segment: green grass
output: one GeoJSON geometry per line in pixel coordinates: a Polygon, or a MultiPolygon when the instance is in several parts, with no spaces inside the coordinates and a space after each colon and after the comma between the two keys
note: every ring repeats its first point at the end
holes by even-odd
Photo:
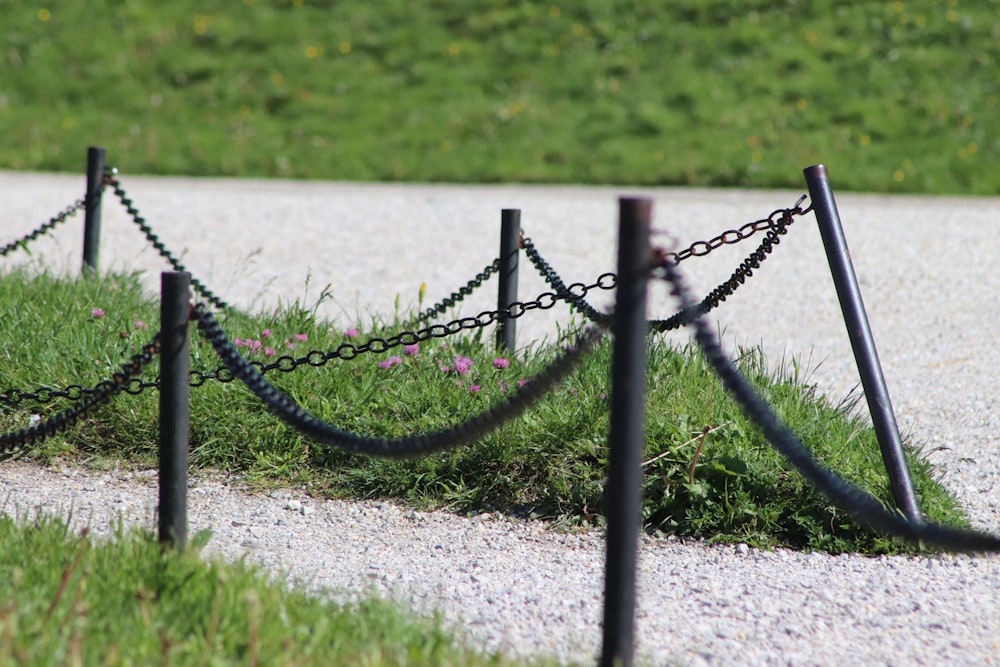
{"type": "Polygon", "coordinates": [[[0,89],[0,168],[82,171],[86,145],[106,145],[110,161],[127,173],[295,177],[324,179],[484,182],[562,182],[770,187],[802,187],[801,168],[822,161],[839,189],[932,193],[997,194],[1000,189],[993,167],[1000,157],[998,0],[796,3],[769,0],[646,2],[481,0],[434,2],[340,0],[140,3],[0,0],[0,51],[5,73],[0,89]]]}
{"type": "MultiPolygon", "coordinates": [[[[201,559],[194,548],[182,554],[162,550],[153,536],[144,532],[119,530],[109,541],[71,532],[58,520],[41,518],[23,524],[3,515],[0,524],[0,664],[35,665],[356,665],[499,666],[513,664],[497,656],[481,655],[461,646],[433,620],[418,620],[399,611],[395,605],[373,598],[351,606],[340,606],[310,595],[244,561],[232,563],[201,559]]],[[[204,541],[208,536],[200,535],[191,542],[204,541]]]]}
{"type": "MultiPolygon", "coordinates": [[[[374,459],[316,445],[280,422],[241,384],[210,380],[191,390],[190,460],[193,466],[238,471],[260,487],[294,484],[317,495],[399,499],[421,507],[441,507],[465,514],[487,510],[548,519],[570,526],[600,525],[608,435],[610,344],[605,342],[566,380],[522,417],[473,444],[455,451],[402,461],[374,459]]],[[[644,520],[646,531],[765,546],[874,553],[913,549],[873,534],[824,500],[787,467],[722,388],[697,351],[674,347],[654,337],[650,341],[644,520]]],[[[375,436],[396,436],[439,429],[471,417],[504,398],[555,354],[558,346],[536,347],[509,359],[509,368],[495,368],[496,352],[477,335],[425,341],[412,357],[400,349],[329,362],[320,369],[305,365],[291,373],[271,372],[267,378],[318,416],[344,429],[375,436]],[[456,355],[473,360],[467,376],[454,373],[456,355]],[[395,355],[399,364],[379,366],[395,355]]],[[[151,338],[158,318],[156,303],[144,295],[135,276],[111,276],[90,280],[64,280],[16,269],[0,280],[0,337],[9,342],[0,371],[0,387],[32,390],[39,386],[93,385],[107,377],[151,338]]],[[[890,495],[873,430],[842,405],[834,405],[809,386],[796,367],[768,368],[758,349],[740,350],[740,365],[790,425],[824,462],[888,502],[890,495]]],[[[155,389],[121,396],[66,432],[34,448],[33,455],[43,459],[66,457],[102,464],[154,465],[158,435],[158,403],[155,389]]],[[[268,361],[265,351],[304,357],[309,350],[332,350],[348,339],[344,331],[315,318],[316,304],[297,303],[254,315],[232,312],[222,315],[230,340],[261,340],[261,349],[240,348],[252,359],[268,361]]],[[[929,519],[962,523],[959,507],[934,480],[931,468],[910,447],[917,493],[929,519]]],[[[25,426],[33,413],[44,417],[66,406],[59,400],[44,404],[26,400],[0,413],[0,433],[25,426]]],[[[221,366],[217,356],[192,326],[192,369],[212,374],[221,366]]],[[[358,339],[394,330],[390,323],[371,323],[358,339]]]]}
{"type": "MultiPolygon", "coordinates": [[[[502,656],[477,654],[449,636],[435,619],[421,619],[375,598],[345,609],[299,591],[243,562],[228,564],[196,557],[210,534],[198,533],[188,554],[164,554],[148,531],[121,532],[105,542],[69,532],[58,520],[40,519],[27,523],[0,517],[0,664],[214,664],[505,665],[502,656]]],[[[243,385],[210,379],[190,391],[190,463],[197,468],[236,471],[257,487],[294,486],[317,496],[378,498],[471,514],[487,510],[551,520],[568,530],[600,524],[607,451],[610,345],[604,344],[526,415],[476,443],[453,452],[402,461],[372,459],[319,447],[278,422],[243,385]]],[[[916,547],[875,535],[824,500],[783,463],[725,393],[696,350],[674,348],[655,337],[650,340],[643,521],[646,532],[830,552],[892,553],[917,551],[916,547]]],[[[480,332],[424,342],[415,356],[398,349],[267,377],[323,419],[362,434],[394,436],[440,428],[472,416],[502,398],[556,354],[557,346],[535,347],[509,358],[505,368],[480,332]],[[455,374],[457,355],[473,362],[466,375],[455,374]],[[396,354],[400,362],[380,366],[396,354]]],[[[13,269],[0,279],[1,392],[98,384],[149,341],[158,327],[158,304],[142,290],[138,275],[110,275],[70,280],[27,269],[13,269]]],[[[888,502],[888,484],[872,429],[850,413],[850,405],[833,405],[809,386],[795,364],[772,370],[757,349],[740,350],[740,366],[802,439],[830,466],[888,502]]],[[[151,390],[119,396],[66,431],[26,450],[35,460],[72,462],[92,466],[155,466],[158,432],[158,396],[151,390]]],[[[317,304],[296,302],[272,312],[220,314],[229,338],[261,342],[240,348],[253,360],[268,361],[267,348],[295,356],[335,348],[353,335],[316,318],[317,304]]],[[[929,520],[966,526],[959,504],[935,481],[931,467],[907,442],[918,498],[929,520]]],[[[0,402],[0,434],[16,430],[67,407],[66,400],[0,402]]],[[[218,357],[192,326],[192,369],[213,375],[219,368],[218,357]]],[[[354,340],[396,329],[396,322],[371,322],[354,340]]]]}

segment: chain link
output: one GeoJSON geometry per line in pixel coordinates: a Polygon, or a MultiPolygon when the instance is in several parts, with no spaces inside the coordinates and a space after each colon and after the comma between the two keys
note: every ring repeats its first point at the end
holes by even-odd
{"type": "MultiPolygon", "coordinates": [[[[593,284],[575,283],[567,285],[558,274],[540,255],[530,238],[522,237],[521,246],[532,263],[555,292],[546,292],[530,301],[512,303],[507,309],[482,312],[473,317],[463,317],[444,324],[436,324],[414,331],[403,331],[387,338],[374,338],[362,344],[345,343],[332,351],[312,350],[304,357],[281,356],[269,363],[254,361],[248,362],[262,375],[271,371],[290,372],[305,364],[318,367],[333,359],[351,360],[364,353],[383,353],[395,347],[423,342],[432,338],[443,338],[461,332],[488,326],[503,319],[516,319],[533,310],[551,309],[559,301],[566,301],[579,310],[589,319],[597,324],[609,325],[611,317],[595,308],[586,301],[587,294],[595,289],[614,290],[617,285],[617,276],[613,273],[603,273],[593,284]]],[[[702,312],[708,312],[734,293],[773,250],[794,220],[794,216],[808,212],[798,207],[804,200],[800,199],[792,209],[779,209],[764,221],[770,228],[767,236],[758,248],[740,264],[731,277],[706,296],[699,307],[702,312]]],[[[236,379],[225,365],[213,372],[191,371],[191,386],[201,386],[206,380],[216,380],[227,384],[236,379]]],[[[656,331],[665,331],[681,327],[689,316],[683,312],[664,320],[652,320],[649,326],[656,331]]],[[[492,269],[500,260],[496,261],[468,284],[479,286],[485,278],[478,279],[492,269]]],[[[673,257],[679,253],[664,253],[664,257],[673,257]]],[[[743,236],[748,239],[756,230],[743,236]]],[[[701,256],[690,252],[687,256],[701,256]]],[[[761,226],[759,221],[750,225],[761,226]]],[[[730,231],[729,236],[740,232],[730,231]]]]}
{"type": "Polygon", "coordinates": [[[482,413],[457,425],[437,431],[394,438],[369,437],[342,430],[333,425],[318,419],[285,394],[268,383],[253,364],[247,362],[226,337],[218,323],[201,303],[192,310],[199,327],[232,374],[243,382],[280,419],[303,435],[321,444],[365,455],[392,458],[410,457],[453,448],[474,441],[524,412],[542,397],[545,392],[566,377],[600,340],[602,332],[594,327],[578,335],[575,346],[566,350],[505,400],[482,413]]]}
{"type": "Polygon", "coordinates": [[[61,212],[51,218],[36,229],[19,239],[9,243],[0,249],[0,257],[6,256],[11,252],[19,248],[26,248],[28,243],[32,242],[40,236],[49,232],[57,226],[63,223],[86,206],[86,197],[78,199],[71,205],[61,212]]]}
{"type": "Polygon", "coordinates": [[[811,211],[811,206],[804,209],[800,207],[806,199],[806,195],[802,195],[791,208],[775,210],[766,218],[745,224],[735,230],[728,230],[717,236],[706,241],[697,241],[685,249],[679,252],[664,252],[665,257],[678,263],[691,257],[702,257],[723,246],[737,244],[759,232],[768,231],[774,228],[778,219],[787,220],[786,226],[791,224],[793,217],[805,214],[811,211]]]}
{"type": "Polygon", "coordinates": [[[695,313],[688,321],[695,328],[695,339],[702,349],[706,359],[727,389],[761,430],[771,445],[815,488],[837,505],[880,532],[901,537],[917,543],[932,543],[953,551],[972,552],[1000,552],[1000,537],[976,531],[922,522],[911,522],[894,512],[888,511],[877,498],[841,477],[818,461],[812,453],[778,417],[767,403],[735,367],[723,349],[713,329],[701,315],[675,263],[667,258],[667,253],[663,253],[664,260],[659,268],[661,277],[671,285],[672,294],[680,300],[681,312],[695,313]]]}
{"type": "MultiPolygon", "coordinates": [[[[158,332],[150,343],[143,346],[140,352],[132,356],[130,361],[124,365],[120,371],[113,374],[111,379],[102,381],[91,390],[87,390],[79,385],[71,385],[72,391],[67,387],[64,398],[73,398],[74,404],[53,416],[27,428],[6,434],[0,435],[0,455],[9,455],[22,446],[36,443],[65,430],[77,422],[80,418],[122,391],[135,394],[141,392],[139,375],[160,351],[160,335],[158,332]]],[[[43,388],[34,394],[40,398],[54,399],[59,392],[51,391],[45,392],[43,388]]],[[[15,404],[30,396],[13,389],[4,395],[10,402],[11,394],[16,393],[19,398],[11,404],[15,404]]]]}
{"type": "MultiPolygon", "coordinates": [[[[270,371],[291,372],[304,365],[319,367],[334,359],[349,360],[366,353],[382,353],[401,345],[409,345],[489,326],[498,321],[518,318],[533,310],[551,309],[559,300],[566,301],[593,322],[608,325],[610,316],[596,309],[586,301],[587,294],[594,289],[613,290],[618,285],[615,273],[603,273],[593,284],[575,283],[567,285],[553,268],[543,259],[530,239],[522,236],[520,245],[541,275],[556,291],[543,293],[533,300],[513,303],[506,309],[482,312],[473,317],[463,317],[444,324],[436,324],[414,331],[405,330],[387,338],[373,338],[362,344],[345,343],[332,351],[313,350],[302,357],[283,355],[268,363],[254,360],[247,362],[262,375],[270,371]]],[[[738,230],[730,230],[709,241],[695,243],[680,253],[662,253],[663,257],[679,261],[692,256],[702,256],[724,244],[733,244],[767,228],[769,233],[762,243],[736,270],[730,278],[712,291],[698,306],[699,312],[708,312],[734,293],[773,250],[796,216],[809,212],[800,208],[804,196],[792,208],[775,210],[768,218],[745,225],[738,230]]],[[[0,402],[13,406],[27,400],[45,404],[57,399],[79,400],[97,394],[99,389],[88,389],[78,385],[70,385],[63,389],[40,387],[33,392],[15,389],[0,393],[0,402]]],[[[426,321],[463,300],[499,269],[500,258],[497,258],[465,285],[441,302],[418,315],[412,322],[426,321]]],[[[171,258],[126,197],[112,173],[107,179],[135,221],[155,245],[180,270],[184,269],[171,258]]],[[[236,378],[224,364],[212,372],[190,370],[190,385],[197,388],[210,379],[229,384],[236,378]]],[[[666,331],[683,325],[690,316],[684,312],[667,319],[650,321],[651,328],[657,331],[666,331]]],[[[151,382],[133,378],[124,391],[137,395],[147,388],[159,388],[159,378],[151,382]]]]}
{"type": "MultiPolygon", "coordinates": [[[[61,389],[42,386],[32,391],[28,391],[12,388],[0,393],[0,402],[11,407],[16,407],[24,402],[30,401],[37,404],[48,404],[60,399],[72,401],[77,401],[100,393],[100,387],[88,388],[78,384],[73,384],[61,389]]],[[[134,376],[123,389],[126,393],[137,395],[150,388],[159,388],[160,384],[159,376],[153,381],[143,380],[134,376]]]]}
{"type": "MultiPolygon", "coordinates": [[[[272,371],[290,372],[304,365],[319,367],[334,359],[350,360],[367,353],[383,353],[396,347],[420,343],[431,339],[448,337],[459,333],[487,327],[500,320],[519,318],[534,310],[547,310],[552,308],[560,301],[585,296],[594,289],[614,289],[614,275],[605,273],[593,284],[574,283],[566,288],[565,295],[548,292],[543,293],[533,300],[513,302],[508,308],[481,312],[477,315],[461,317],[445,324],[438,323],[413,331],[405,330],[384,338],[374,337],[361,344],[345,343],[330,351],[313,350],[301,357],[283,355],[268,363],[254,360],[246,362],[262,375],[272,371]]],[[[227,366],[223,365],[213,372],[190,371],[191,386],[200,386],[209,380],[231,383],[235,378],[227,366]]]]}
{"type": "MultiPolygon", "coordinates": [[[[724,245],[732,245],[749,238],[760,231],[767,230],[767,235],[758,248],[743,261],[728,279],[709,293],[697,307],[701,313],[707,313],[729,297],[746,281],[780,242],[780,236],[785,234],[795,218],[810,211],[811,207],[802,210],[801,205],[807,197],[801,196],[792,208],[776,210],[767,218],[744,225],[737,230],[729,230],[710,240],[696,242],[681,252],[660,251],[660,257],[678,262],[691,257],[701,257],[724,245]]],[[[530,238],[521,237],[521,245],[529,259],[544,279],[560,296],[592,321],[598,323],[607,323],[609,316],[597,310],[580,295],[573,294],[565,285],[558,273],[541,257],[530,238]]],[[[664,320],[653,320],[649,323],[652,330],[660,332],[678,328],[691,316],[682,312],[664,320]]],[[[606,272],[599,281],[608,277],[608,289],[613,289],[617,279],[615,274],[606,272]]]]}
{"type": "MultiPolygon", "coordinates": [[[[105,182],[112,187],[114,193],[120,201],[133,221],[145,235],[147,239],[163,258],[178,272],[185,272],[190,273],[173,255],[166,247],[134,206],[132,201],[127,195],[117,177],[117,169],[113,168],[106,169],[105,182]]],[[[198,279],[192,277],[190,281],[192,288],[216,307],[224,310],[228,308],[228,304],[203,285],[198,279]]]]}
{"type": "MultiPolygon", "coordinates": [[[[588,319],[599,324],[606,324],[610,322],[610,316],[598,310],[585,300],[586,290],[581,294],[574,293],[573,288],[581,283],[577,283],[568,287],[557,273],[540,255],[529,237],[521,237],[521,246],[524,250],[526,255],[546,282],[556,291],[560,298],[569,302],[571,306],[579,311],[588,319]]],[[[612,273],[603,273],[594,285],[606,290],[614,289],[617,285],[617,276],[612,273]]]]}
{"type": "Polygon", "coordinates": [[[408,322],[407,327],[419,323],[428,321],[443,313],[450,308],[463,301],[465,297],[470,295],[495,273],[499,270],[501,259],[496,258],[465,285],[438,303],[422,312],[408,322]]]}
{"type": "MultiPolygon", "coordinates": [[[[771,226],[758,248],[742,261],[727,280],[711,291],[700,303],[695,306],[697,315],[707,314],[730,296],[753,275],[753,271],[760,268],[761,264],[773,251],[776,246],[780,244],[781,236],[787,234],[788,228],[794,221],[795,212],[798,208],[798,203],[794,209],[785,209],[782,216],[775,219],[774,214],[769,218],[771,226]]],[[[658,333],[680,328],[690,320],[693,314],[684,310],[666,319],[650,321],[650,328],[658,333]]],[[[664,261],[671,260],[677,254],[668,252],[660,252],[664,261]]]]}

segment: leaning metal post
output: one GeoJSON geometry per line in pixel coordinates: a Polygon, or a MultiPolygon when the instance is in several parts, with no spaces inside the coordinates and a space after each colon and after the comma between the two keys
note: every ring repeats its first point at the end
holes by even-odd
{"type": "Polygon", "coordinates": [[[85,212],[83,254],[83,275],[92,275],[97,272],[99,251],[101,219],[101,202],[105,163],[105,147],[89,147],[87,154],[87,186],[85,198],[85,212]]]}
{"type": "MultiPolygon", "coordinates": [[[[498,296],[498,311],[505,312],[518,298],[518,268],[520,237],[520,209],[503,209],[501,215],[501,235],[498,296]]],[[[500,318],[496,334],[497,349],[512,352],[516,349],[516,319],[508,318],[500,318]]]]}
{"type": "Polygon", "coordinates": [[[641,515],[641,459],[644,448],[644,433],[648,323],[646,318],[647,278],[653,262],[649,241],[652,204],[650,199],[620,198],[618,276],[614,323],[608,479],[605,500],[605,512],[607,520],[607,545],[604,613],[604,638],[601,662],[602,667],[629,667],[633,660],[637,542],[641,515]]]}
{"type": "Polygon", "coordinates": [[[841,306],[872,420],[888,475],[892,494],[897,507],[907,519],[917,522],[923,520],[904,453],[901,438],[849,251],[825,165],[816,165],[804,169],[805,178],[841,306]]]}
{"type": "Polygon", "coordinates": [[[190,274],[178,272],[163,272],[161,276],[161,321],[159,467],[159,540],[162,545],[183,549],[186,543],[186,506],[189,418],[189,359],[188,326],[190,315],[190,274]]]}

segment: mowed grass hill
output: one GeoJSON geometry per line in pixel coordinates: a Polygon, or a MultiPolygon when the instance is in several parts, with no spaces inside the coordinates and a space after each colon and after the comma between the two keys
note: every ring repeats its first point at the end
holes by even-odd
{"type": "Polygon", "coordinates": [[[128,173],[399,181],[589,183],[764,187],[802,187],[801,168],[820,162],[828,164],[838,189],[922,193],[999,194],[1000,120],[1000,10],[997,0],[921,0],[886,2],[805,2],[801,0],[550,1],[484,0],[267,0],[131,2],[100,0],[89,2],[0,0],[0,129],[0,169],[82,171],[86,145],[107,146],[109,161],[128,173]]]}

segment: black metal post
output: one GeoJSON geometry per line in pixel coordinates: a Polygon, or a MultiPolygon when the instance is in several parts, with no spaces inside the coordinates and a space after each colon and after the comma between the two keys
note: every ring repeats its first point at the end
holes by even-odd
{"type": "Polygon", "coordinates": [[[83,255],[83,275],[91,275],[97,273],[99,252],[101,217],[101,203],[105,164],[105,147],[89,147],[87,155],[87,186],[85,198],[85,213],[83,255]]]}
{"type": "Polygon", "coordinates": [[[160,353],[159,504],[159,540],[162,545],[182,549],[186,546],[186,503],[189,423],[189,356],[188,327],[190,316],[190,273],[164,272],[161,276],[161,344],[160,353]]]}
{"type": "Polygon", "coordinates": [[[829,181],[827,168],[823,165],[815,165],[804,169],[805,178],[832,274],[882,456],[888,475],[892,494],[897,507],[910,521],[923,521],[923,516],[918,504],[886,383],[837,208],[829,181]]]}
{"type": "Polygon", "coordinates": [[[645,447],[644,434],[648,322],[646,318],[647,280],[653,260],[649,241],[652,203],[650,199],[620,198],[618,276],[614,324],[608,478],[605,499],[605,511],[607,522],[607,545],[604,612],[604,637],[601,662],[602,667],[631,667],[633,660],[637,543],[641,517],[641,458],[645,447]]]}
{"type": "MultiPolygon", "coordinates": [[[[520,240],[520,209],[503,209],[501,215],[501,235],[498,297],[498,310],[502,312],[508,309],[518,298],[518,271],[520,240]]],[[[516,319],[502,318],[499,322],[496,334],[496,344],[498,349],[513,352],[516,347],[516,319]]]]}

